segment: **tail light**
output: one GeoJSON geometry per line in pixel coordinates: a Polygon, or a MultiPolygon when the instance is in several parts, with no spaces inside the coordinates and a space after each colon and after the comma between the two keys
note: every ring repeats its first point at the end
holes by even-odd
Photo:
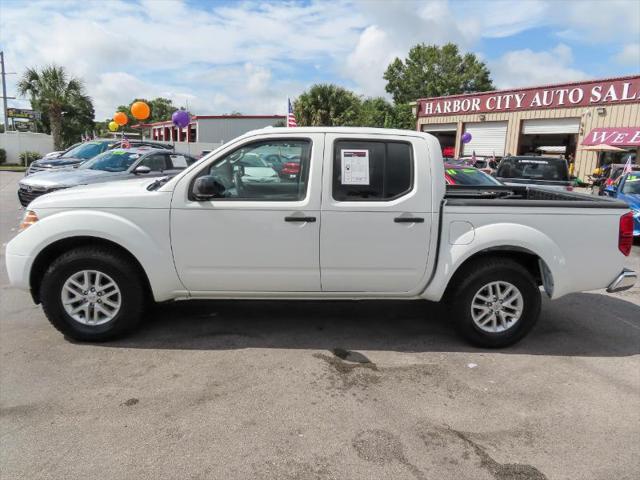
{"type": "Polygon", "coordinates": [[[295,162],[285,162],[282,169],[285,173],[292,174],[296,174],[300,172],[300,164],[295,162]]]}
{"type": "Polygon", "coordinates": [[[619,249],[625,256],[629,256],[630,254],[633,242],[633,216],[632,212],[628,212],[620,217],[619,226],[619,234],[618,245],[619,249]]]}

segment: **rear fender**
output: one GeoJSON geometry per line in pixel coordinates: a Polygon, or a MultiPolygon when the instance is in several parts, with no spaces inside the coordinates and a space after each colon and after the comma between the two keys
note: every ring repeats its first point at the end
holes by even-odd
{"type": "Polygon", "coordinates": [[[509,223],[501,223],[482,226],[474,229],[473,240],[467,244],[450,244],[448,232],[443,232],[440,241],[439,259],[436,272],[432,281],[427,287],[422,294],[425,299],[440,302],[454,274],[465,262],[478,255],[493,251],[500,252],[525,252],[535,255],[543,262],[541,274],[545,282],[545,288],[552,298],[557,298],[567,293],[567,279],[566,260],[559,246],[549,237],[538,230],[524,225],[509,223]]]}

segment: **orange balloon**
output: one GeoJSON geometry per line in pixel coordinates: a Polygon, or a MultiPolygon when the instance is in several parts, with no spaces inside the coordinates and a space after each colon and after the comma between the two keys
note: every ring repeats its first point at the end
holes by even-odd
{"type": "Polygon", "coordinates": [[[150,106],[146,103],[141,101],[137,101],[132,104],[130,109],[133,116],[135,118],[138,120],[143,120],[147,119],[150,115],[150,106]]]}
{"type": "Polygon", "coordinates": [[[127,124],[128,120],[127,115],[123,112],[116,112],[113,117],[113,119],[118,125],[123,126],[127,124]]]}

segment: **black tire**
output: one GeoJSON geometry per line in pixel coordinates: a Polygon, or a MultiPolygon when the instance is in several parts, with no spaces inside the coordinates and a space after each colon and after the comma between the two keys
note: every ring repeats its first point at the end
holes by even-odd
{"type": "Polygon", "coordinates": [[[115,251],[102,247],[80,247],[62,254],[51,264],[44,275],[40,289],[40,296],[44,312],[52,325],[66,336],[78,341],[97,342],[109,340],[123,335],[136,327],[141,319],[146,300],[144,280],[135,265],[115,251]],[[120,290],[120,309],[112,319],[100,325],[86,325],[75,320],[66,312],[62,302],[61,294],[64,283],[70,276],[83,270],[96,270],[110,276],[120,290]]]}
{"type": "Polygon", "coordinates": [[[457,332],[473,345],[488,348],[500,348],[512,345],[519,341],[532,329],[539,317],[541,302],[541,295],[540,290],[535,280],[527,269],[513,259],[498,257],[477,259],[455,274],[454,282],[448,292],[446,301],[448,305],[448,309],[453,315],[457,332]],[[471,309],[472,302],[477,292],[484,286],[493,281],[501,281],[510,283],[520,291],[523,301],[523,306],[520,318],[509,328],[501,332],[488,332],[480,328],[473,320],[471,309]]]}

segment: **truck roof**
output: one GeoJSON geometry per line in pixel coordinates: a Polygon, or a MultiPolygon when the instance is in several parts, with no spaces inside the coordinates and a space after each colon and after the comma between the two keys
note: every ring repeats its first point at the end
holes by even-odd
{"type": "Polygon", "coordinates": [[[336,127],[320,126],[318,127],[295,127],[291,128],[285,127],[267,127],[250,131],[242,136],[248,136],[265,133],[280,133],[284,132],[297,133],[324,133],[347,134],[364,134],[387,135],[396,135],[413,136],[432,137],[428,133],[415,130],[365,127],[336,127]]]}

